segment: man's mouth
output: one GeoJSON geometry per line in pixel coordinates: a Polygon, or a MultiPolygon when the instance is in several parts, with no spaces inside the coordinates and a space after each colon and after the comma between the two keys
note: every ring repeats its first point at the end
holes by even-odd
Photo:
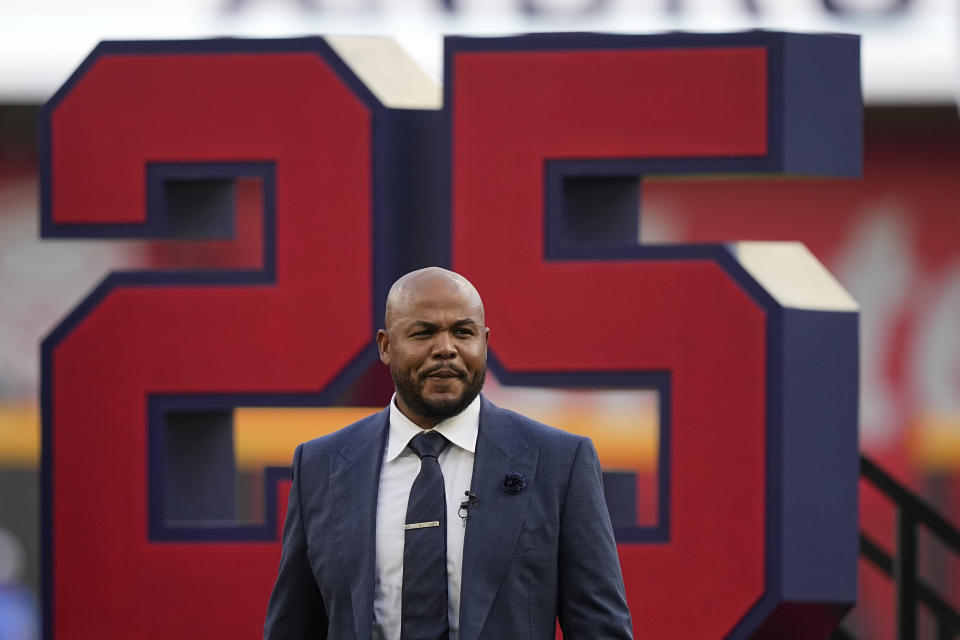
{"type": "Polygon", "coordinates": [[[422,377],[447,378],[460,378],[463,374],[459,371],[450,367],[441,367],[439,368],[432,369],[424,373],[422,377]]]}

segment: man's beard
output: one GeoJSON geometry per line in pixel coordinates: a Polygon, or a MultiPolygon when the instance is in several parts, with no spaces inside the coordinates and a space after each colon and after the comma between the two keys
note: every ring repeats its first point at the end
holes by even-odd
{"type": "Polygon", "coordinates": [[[466,380],[466,375],[461,369],[457,368],[461,380],[465,381],[464,389],[459,398],[430,401],[423,397],[422,389],[432,369],[421,374],[415,382],[402,375],[391,366],[390,371],[398,394],[407,407],[419,415],[440,421],[461,413],[479,394],[485,382],[486,364],[476,371],[471,379],[466,380]]]}

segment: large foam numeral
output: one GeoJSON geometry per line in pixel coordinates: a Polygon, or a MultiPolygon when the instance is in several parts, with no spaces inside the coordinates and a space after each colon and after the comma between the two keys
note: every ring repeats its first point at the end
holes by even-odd
{"type": "Polygon", "coordinates": [[[781,449],[789,438],[830,443],[855,459],[855,408],[846,400],[841,418],[818,412],[830,425],[808,430],[796,413],[782,414],[788,393],[816,405],[829,385],[838,382],[852,400],[856,347],[855,313],[827,314],[818,341],[783,335],[791,313],[751,276],[735,249],[723,246],[639,246],[624,230],[636,229],[638,175],[658,173],[857,173],[859,166],[857,81],[849,62],[856,59],[854,40],[824,41],[769,33],[725,38],[680,35],[646,38],[583,36],[448,40],[446,98],[451,111],[453,267],[475,281],[494,319],[496,371],[504,381],[592,385],[614,373],[618,384],[657,385],[668,397],[663,434],[661,521],[654,532],[630,527],[617,532],[630,605],[638,633],[650,637],[738,637],[758,630],[767,635],[802,608],[808,620],[793,627],[815,633],[836,617],[833,611],[811,614],[809,601],[855,599],[855,576],[848,570],[833,584],[801,594],[797,586],[842,554],[849,569],[855,561],[855,509],[833,522],[839,543],[814,535],[805,568],[791,554],[783,527],[812,528],[803,518],[817,515],[792,503],[781,521],[781,501],[802,499],[800,490],[827,500],[831,519],[855,503],[855,472],[850,465],[811,469],[798,448],[781,449]],[[824,376],[820,381],[797,372],[822,361],[824,376]],[[789,485],[820,474],[837,482],[789,485]],[[810,82],[810,73],[820,73],[820,85],[810,82]]]}
{"type": "Polygon", "coordinates": [[[389,216],[393,167],[405,163],[387,159],[401,126],[321,38],[278,42],[109,43],[101,45],[45,109],[44,230],[47,236],[181,236],[181,200],[208,217],[229,206],[232,179],[249,176],[262,182],[264,267],[257,271],[113,273],[44,343],[44,415],[45,525],[47,633],[62,637],[251,637],[261,625],[277,560],[276,530],[267,537],[241,528],[215,527],[212,538],[236,542],[217,546],[164,530],[163,501],[148,500],[145,484],[160,492],[147,459],[156,455],[145,425],[154,400],[167,400],[165,409],[201,410],[267,402],[293,404],[298,395],[315,399],[372,357],[376,280],[389,278],[374,265],[375,219],[389,216]]]}

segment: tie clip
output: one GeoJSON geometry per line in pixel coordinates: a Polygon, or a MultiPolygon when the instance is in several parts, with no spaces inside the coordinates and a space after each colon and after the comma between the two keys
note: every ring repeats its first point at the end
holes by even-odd
{"type": "Polygon", "coordinates": [[[404,524],[404,530],[418,529],[432,527],[438,527],[441,523],[438,521],[430,521],[428,522],[424,522],[408,524],[404,524]]]}

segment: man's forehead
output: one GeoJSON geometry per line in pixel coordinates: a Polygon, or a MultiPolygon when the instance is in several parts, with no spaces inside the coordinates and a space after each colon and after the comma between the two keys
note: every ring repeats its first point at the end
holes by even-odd
{"type": "Polygon", "coordinates": [[[420,288],[403,291],[400,295],[395,298],[393,305],[388,306],[388,310],[395,314],[412,317],[416,319],[430,315],[439,314],[454,315],[465,320],[470,319],[477,320],[482,317],[483,311],[482,303],[475,293],[452,287],[439,287],[435,288],[420,288]]]}

